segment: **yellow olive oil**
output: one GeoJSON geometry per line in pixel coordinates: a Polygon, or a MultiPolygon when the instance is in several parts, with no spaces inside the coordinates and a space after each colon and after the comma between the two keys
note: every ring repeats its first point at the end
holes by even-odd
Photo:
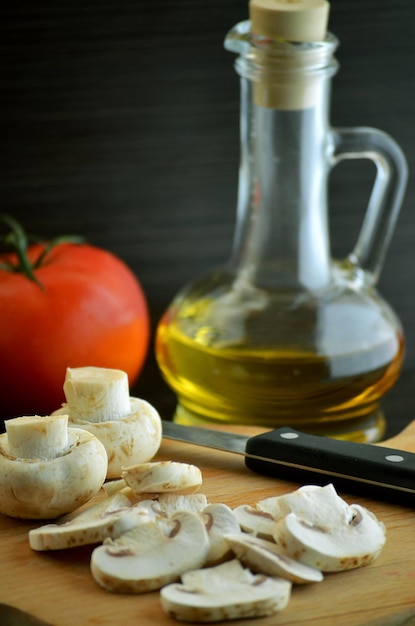
{"type": "Polygon", "coordinates": [[[380,438],[384,429],[384,419],[379,407],[379,400],[398,378],[403,359],[403,337],[395,335],[356,351],[321,355],[306,350],[271,347],[253,347],[241,341],[228,345],[209,343],[206,339],[211,332],[201,324],[196,334],[185,334],[183,316],[176,317],[168,311],[160,323],[157,336],[156,353],[162,374],[179,399],[174,420],[188,424],[225,423],[260,425],[272,428],[285,425],[311,432],[362,441],[373,441],[380,438]]]}

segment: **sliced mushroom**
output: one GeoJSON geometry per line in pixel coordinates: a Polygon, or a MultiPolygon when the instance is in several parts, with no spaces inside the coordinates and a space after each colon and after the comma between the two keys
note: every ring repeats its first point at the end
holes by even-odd
{"type": "Polygon", "coordinates": [[[205,494],[192,494],[186,495],[163,493],[158,496],[157,500],[152,501],[150,500],[142,501],[139,506],[148,510],[150,514],[161,516],[167,518],[180,511],[190,511],[199,514],[206,528],[209,539],[209,550],[205,564],[216,564],[230,556],[231,552],[227,543],[224,538],[225,534],[240,532],[240,526],[231,508],[224,504],[220,503],[208,504],[205,494]]]}
{"type": "Polygon", "coordinates": [[[160,505],[159,501],[156,499],[145,499],[134,505],[136,509],[141,511],[146,514],[149,519],[156,521],[160,519],[167,519],[168,515],[164,511],[160,505]]]}
{"type": "Polygon", "coordinates": [[[126,484],[124,480],[125,479],[120,478],[119,479],[109,480],[104,483],[103,488],[107,496],[111,496],[120,491],[126,488],[126,484]]]}
{"type": "Polygon", "coordinates": [[[202,483],[202,473],[198,467],[190,464],[170,461],[154,462],[137,464],[132,466],[122,468],[122,477],[126,483],[132,490],[134,494],[171,492],[184,494],[196,491],[202,483]]]}
{"type": "Polygon", "coordinates": [[[308,566],[284,554],[278,546],[273,542],[269,541],[244,533],[240,533],[235,535],[227,535],[225,539],[234,554],[245,566],[249,567],[252,571],[270,576],[285,578],[294,584],[300,584],[316,582],[321,582],[323,578],[322,572],[314,568],[308,566]]]}
{"type": "Polygon", "coordinates": [[[160,416],[154,407],[142,399],[129,397],[127,373],[119,370],[93,367],[81,367],[79,368],[67,368],[64,389],[67,402],[53,414],[68,414],[70,424],[88,431],[95,435],[105,446],[108,456],[108,469],[107,478],[117,478],[121,476],[121,470],[123,466],[135,463],[142,463],[150,461],[158,450],[161,442],[162,432],[160,416]]]}
{"type": "Polygon", "coordinates": [[[256,505],[253,506],[245,504],[247,505],[240,505],[234,509],[234,513],[243,531],[265,539],[272,539],[275,528],[276,518],[270,513],[261,509],[256,505]]]}
{"type": "Polygon", "coordinates": [[[158,503],[167,516],[171,516],[174,512],[186,510],[196,512],[202,512],[208,504],[207,496],[201,493],[185,494],[177,494],[163,493],[158,495],[158,503]]]}
{"type": "Polygon", "coordinates": [[[129,498],[119,492],[101,501],[75,516],[68,519],[64,518],[57,523],[45,525],[29,531],[29,543],[32,549],[39,551],[64,549],[101,542],[108,537],[114,538],[138,524],[149,519],[148,511],[138,506],[132,506],[129,498]]]}
{"type": "Polygon", "coordinates": [[[332,572],[355,568],[369,564],[381,553],[386,540],[385,526],[370,512],[358,504],[349,505],[338,496],[332,486],[321,488],[308,493],[307,498],[299,504],[296,500],[291,502],[292,511],[276,523],[274,540],[283,547],[287,554],[310,566],[325,572],[332,572]]]}
{"type": "Polygon", "coordinates": [[[231,551],[225,536],[229,534],[234,535],[241,532],[240,526],[236,517],[231,508],[222,503],[215,503],[209,505],[204,508],[202,514],[208,534],[210,544],[210,548],[206,560],[206,565],[210,565],[217,564],[225,560],[231,556],[231,551]]]}
{"type": "Polygon", "coordinates": [[[256,503],[256,508],[263,513],[267,513],[274,518],[274,520],[280,519],[283,515],[281,508],[281,502],[285,495],[280,495],[266,498],[261,500],[256,503]]]}
{"type": "Polygon", "coordinates": [[[5,421],[6,433],[0,435],[0,512],[13,517],[35,519],[52,519],[73,511],[96,495],[104,482],[107,470],[107,455],[104,447],[98,439],[84,430],[68,428],[68,415],[57,416],[26,416],[10,419],[5,421]]]}
{"type": "Polygon", "coordinates": [[[167,519],[179,511],[189,511],[197,513],[201,513],[207,505],[207,499],[205,495],[201,494],[191,494],[187,495],[163,493],[152,499],[141,500],[135,507],[146,512],[149,517],[156,520],[159,518],[167,519]]]}
{"type": "MultiPolygon", "coordinates": [[[[337,493],[332,483],[323,486],[311,485],[305,485],[294,491],[278,497],[278,508],[280,512],[279,520],[289,513],[295,513],[298,517],[309,516],[311,511],[314,511],[316,516],[319,518],[332,515],[336,515],[340,522],[349,518],[349,506],[337,493]]],[[[263,506],[266,501],[261,501],[263,506]]]]}
{"type": "Polygon", "coordinates": [[[213,567],[195,571],[190,571],[182,575],[182,583],[169,585],[163,588],[160,593],[161,605],[166,614],[178,620],[189,622],[215,622],[240,618],[259,617],[272,615],[286,607],[289,601],[291,589],[291,583],[285,580],[272,578],[261,575],[255,575],[243,567],[237,559],[213,567]]]}
{"type": "Polygon", "coordinates": [[[179,579],[182,573],[201,566],[205,561],[209,548],[209,542],[206,530],[200,516],[188,511],[175,513],[168,521],[150,521],[135,527],[114,540],[107,540],[93,551],[91,558],[91,571],[94,578],[99,585],[111,591],[122,593],[140,593],[158,589],[167,584],[179,579]]]}
{"type": "Polygon", "coordinates": [[[241,527],[244,531],[268,540],[273,540],[273,536],[275,528],[275,522],[291,511],[290,504],[292,500],[301,502],[302,495],[321,488],[313,485],[307,485],[291,493],[266,498],[257,502],[253,505],[242,505],[234,509],[236,515],[241,527]]]}

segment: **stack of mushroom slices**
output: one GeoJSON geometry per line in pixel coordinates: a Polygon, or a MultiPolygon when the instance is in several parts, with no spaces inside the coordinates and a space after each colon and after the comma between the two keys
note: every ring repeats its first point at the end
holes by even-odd
{"type": "Polygon", "coordinates": [[[272,615],[288,606],[293,585],[323,582],[323,572],[336,572],[369,564],[379,555],[385,543],[385,528],[370,511],[356,504],[348,505],[336,492],[333,486],[305,486],[292,493],[263,500],[253,505],[244,505],[233,510],[223,503],[208,503],[206,496],[194,492],[201,485],[201,475],[195,467],[183,463],[155,462],[125,468],[121,480],[108,484],[106,498],[77,516],[32,530],[29,534],[30,545],[35,550],[50,550],[103,542],[93,549],[91,557],[91,574],[100,586],[112,592],[137,594],[160,589],[161,608],[171,617],[181,621],[208,622],[272,615]]]}

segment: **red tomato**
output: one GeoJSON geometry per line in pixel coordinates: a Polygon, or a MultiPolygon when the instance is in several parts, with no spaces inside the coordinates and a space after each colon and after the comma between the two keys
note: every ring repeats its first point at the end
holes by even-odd
{"type": "MultiPolygon", "coordinates": [[[[39,284],[20,273],[0,270],[0,416],[7,417],[29,414],[48,414],[59,407],[64,400],[63,384],[67,367],[94,366],[122,369],[128,374],[130,385],[134,383],[144,363],[149,343],[149,317],[146,300],[141,285],[128,267],[117,257],[105,250],[84,244],[57,244],[45,257],[42,264],[33,273],[39,284]]],[[[28,247],[27,255],[32,264],[43,248],[41,244],[28,247]]],[[[15,254],[0,255],[0,263],[8,262],[16,263],[15,254]]]]}

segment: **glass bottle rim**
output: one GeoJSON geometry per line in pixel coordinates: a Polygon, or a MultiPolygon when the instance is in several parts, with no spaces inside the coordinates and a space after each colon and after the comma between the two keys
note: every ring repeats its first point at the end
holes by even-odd
{"type": "Polygon", "coordinates": [[[236,64],[236,69],[238,73],[249,78],[254,78],[258,72],[262,73],[266,69],[267,73],[290,74],[296,73],[333,75],[338,70],[338,62],[334,57],[334,53],[339,44],[338,38],[330,32],[327,33],[325,40],[314,42],[292,42],[280,40],[274,40],[270,38],[252,33],[250,19],[237,24],[228,32],[224,44],[226,50],[239,54],[236,64]]]}

